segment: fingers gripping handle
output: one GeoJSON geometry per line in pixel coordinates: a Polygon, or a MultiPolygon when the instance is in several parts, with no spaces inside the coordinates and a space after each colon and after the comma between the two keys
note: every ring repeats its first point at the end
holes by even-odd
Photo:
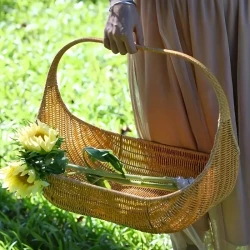
{"type": "MultiPolygon", "coordinates": [[[[200,68],[209,80],[216,94],[217,99],[219,104],[220,121],[230,120],[230,112],[226,96],[220,84],[216,78],[208,68],[200,62],[194,58],[188,55],[181,52],[171,50],[163,49],[152,48],[145,46],[136,45],[137,49],[156,53],[169,55],[181,58],[200,68]]],[[[56,55],[50,67],[47,77],[46,86],[45,88],[57,85],[57,73],[58,65],[61,59],[65,52],[75,45],[81,43],[88,42],[103,43],[103,40],[99,38],[92,38],[86,37],[88,38],[83,38],[75,40],[69,43],[62,48],[56,55]]]]}

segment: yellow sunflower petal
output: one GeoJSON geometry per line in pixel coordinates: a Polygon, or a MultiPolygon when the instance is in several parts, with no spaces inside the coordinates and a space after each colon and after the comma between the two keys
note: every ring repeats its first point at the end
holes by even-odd
{"type": "Polygon", "coordinates": [[[17,134],[18,134],[18,139],[20,143],[26,150],[39,152],[43,149],[47,152],[51,151],[58,139],[58,132],[47,125],[43,123],[38,120],[37,123],[30,124],[30,125],[24,128],[19,130],[17,134]]]}
{"type": "Polygon", "coordinates": [[[2,187],[5,188],[10,192],[12,192],[16,194],[16,196],[21,197],[25,197],[30,195],[34,193],[42,191],[43,187],[47,186],[47,182],[41,180],[37,180],[36,174],[35,170],[29,169],[28,169],[27,165],[20,161],[21,162],[14,162],[9,164],[9,166],[2,169],[0,169],[1,176],[2,180],[2,187]]]}

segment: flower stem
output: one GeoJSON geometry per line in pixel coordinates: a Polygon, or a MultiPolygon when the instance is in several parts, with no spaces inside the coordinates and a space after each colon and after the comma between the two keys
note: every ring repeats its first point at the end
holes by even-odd
{"type": "Polygon", "coordinates": [[[66,169],[70,169],[72,170],[81,172],[85,174],[102,177],[108,181],[113,181],[124,185],[137,186],[151,188],[165,190],[171,191],[175,191],[179,189],[178,187],[176,178],[170,177],[156,177],[133,175],[129,174],[125,174],[125,179],[122,174],[108,172],[101,170],[92,169],[88,167],[76,166],[78,165],[72,164],[68,164],[66,169]]]}
{"type": "MultiPolygon", "coordinates": [[[[88,174],[90,174],[98,176],[114,178],[119,179],[124,179],[123,175],[118,173],[109,172],[101,170],[92,169],[88,167],[76,166],[78,165],[72,164],[71,163],[67,165],[68,170],[69,169],[75,170],[88,174]]],[[[176,178],[172,177],[164,177],[144,176],[128,174],[125,174],[125,178],[127,179],[139,181],[150,182],[157,182],[167,184],[176,184],[176,178]]]]}
{"type": "Polygon", "coordinates": [[[120,179],[110,178],[106,178],[106,180],[111,181],[117,182],[117,183],[129,186],[136,186],[144,188],[159,189],[159,190],[172,191],[177,191],[178,189],[177,185],[175,183],[163,184],[150,182],[138,181],[134,181],[127,179],[120,179]]]}

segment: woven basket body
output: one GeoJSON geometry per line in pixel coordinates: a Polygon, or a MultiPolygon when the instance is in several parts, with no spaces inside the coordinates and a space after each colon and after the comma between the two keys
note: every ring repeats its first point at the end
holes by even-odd
{"type": "MultiPolygon", "coordinates": [[[[48,177],[50,184],[44,191],[44,196],[56,206],[69,211],[102,219],[150,233],[170,233],[182,230],[192,224],[202,216],[212,207],[219,203],[229,195],[235,185],[238,171],[239,149],[232,130],[229,108],[225,95],[218,82],[206,67],[193,58],[184,54],[173,51],[147,48],[138,46],[139,49],[150,50],[154,53],[168,54],[182,58],[199,67],[210,80],[219,102],[219,117],[217,130],[212,151],[209,155],[204,153],[168,146],[140,139],[125,136],[100,129],[81,120],[71,114],[63,102],[58,89],[56,74],[58,64],[63,54],[73,45],[83,42],[103,42],[99,39],[83,38],[72,42],[60,50],[56,56],[50,68],[44,93],[38,117],[41,121],[57,129],[60,135],[66,139],[62,147],[67,151],[67,155],[71,162],[80,165],[85,165],[83,160],[82,149],[87,146],[112,150],[125,166],[127,173],[141,175],[179,177],[195,177],[195,181],[187,187],[175,192],[170,192],[134,187],[123,186],[119,184],[112,184],[112,191],[87,183],[83,173],[67,177],[60,175],[52,175],[48,177]]],[[[107,169],[106,164],[99,164],[88,161],[93,168],[107,169]]]]}

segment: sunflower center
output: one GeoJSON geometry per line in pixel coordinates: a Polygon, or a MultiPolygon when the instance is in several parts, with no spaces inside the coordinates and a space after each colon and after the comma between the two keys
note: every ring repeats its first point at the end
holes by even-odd
{"type": "Polygon", "coordinates": [[[45,135],[46,134],[39,132],[37,132],[35,135],[35,137],[41,137],[44,141],[45,135]]]}
{"type": "Polygon", "coordinates": [[[31,186],[34,184],[28,182],[27,179],[28,181],[29,175],[28,174],[21,176],[21,174],[20,174],[17,176],[19,181],[23,184],[31,186]]]}

